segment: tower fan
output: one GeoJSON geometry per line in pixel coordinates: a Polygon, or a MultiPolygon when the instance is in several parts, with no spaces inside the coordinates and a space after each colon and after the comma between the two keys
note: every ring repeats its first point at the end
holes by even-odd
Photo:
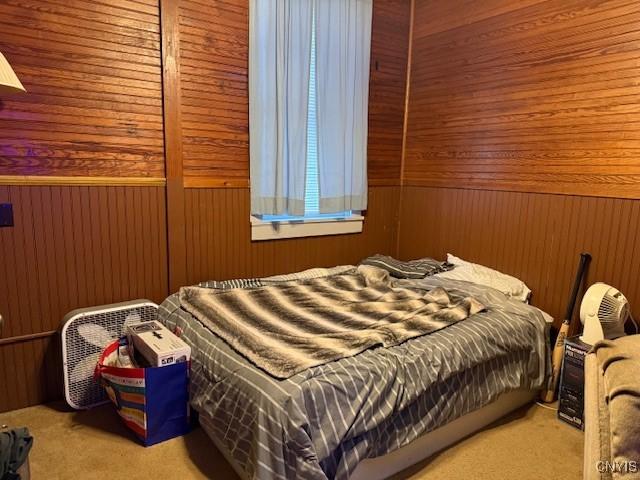
{"type": "Polygon", "coordinates": [[[580,318],[583,325],[583,333],[580,338],[585,343],[591,345],[602,339],[614,339],[625,335],[625,323],[630,317],[629,303],[625,296],[617,289],[604,283],[598,282],[589,287],[583,298],[580,309],[580,318]]]}
{"type": "Polygon", "coordinates": [[[155,320],[157,316],[158,305],[148,300],[133,301],[75,310],[66,315],[63,321],[62,339],[63,370],[65,399],[70,406],[76,409],[86,409],[107,402],[108,398],[102,386],[94,380],[93,375],[100,355],[106,346],[123,335],[125,331],[125,327],[130,324],[155,320]]]}

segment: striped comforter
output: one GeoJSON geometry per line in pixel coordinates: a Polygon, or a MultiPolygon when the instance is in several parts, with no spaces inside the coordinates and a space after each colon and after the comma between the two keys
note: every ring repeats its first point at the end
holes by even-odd
{"type": "Polygon", "coordinates": [[[354,355],[374,346],[392,347],[412,338],[442,329],[483,310],[485,306],[471,297],[453,298],[441,287],[426,291],[393,286],[388,271],[372,266],[362,265],[355,269],[343,273],[314,279],[283,282],[257,288],[222,290],[199,287],[185,287],[180,290],[180,300],[183,307],[217,335],[221,337],[256,365],[277,378],[287,378],[306,369],[354,355]]]}
{"type": "Polygon", "coordinates": [[[487,309],[441,330],[411,339],[399,345],[369,349],[357,355],[307,369],[286,379],[277,379],[256,367],[182,307],[177,294],[169,297],[160,307],[160,319],[171,328],[178,328],[183,338],[192,348],[192,405],[199,412],[201,425],[243,477],[249,479],[306,479],[347,478],[363,458],[385,455],[420,436],[493,401],[501,394],[519,388],[537,388],[542,385],[548,370],[545,316],[540,310],[508,298],[494,290],[469,283],[430,277],[423,280],[398,280],[394,285],[429,291],[441,286],[454,296],[477,298],[487,309]]]}

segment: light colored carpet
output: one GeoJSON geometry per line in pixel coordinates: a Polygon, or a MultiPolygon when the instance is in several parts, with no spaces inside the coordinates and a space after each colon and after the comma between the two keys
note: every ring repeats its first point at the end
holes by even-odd
{"type": "Polygon", "coordinates": [[[393,480],[451,480],[455,479],[492,480],[499,479],[530,480],[551,479],[582,480],[584,433],[557,419],[555,411],[534,404],[522,408],[462,441],[424,461],[394,476],[393,480]]]}
{"type": "MultiPolygon", "coordinates": [[[[200,428],[185,436],[146,449],[136,443],[134,437],[121,423],[119,418],[109,405],[86,412],[70,412],[61,404],[37,406],[0,414],[0,424],[29,427],[36,440],[30,457],[32,478],[54,480],[87,480],[111,478],[173,480],[201,479],[238,480],[232,469],[200,428]]],[[[560,478],[567,480],[582,479],[582,433],[556,419],[555,412],[534,405],[524,408],[429,459],[393,477],[394,480],[505,479],[529,480],[560,478]]]]}

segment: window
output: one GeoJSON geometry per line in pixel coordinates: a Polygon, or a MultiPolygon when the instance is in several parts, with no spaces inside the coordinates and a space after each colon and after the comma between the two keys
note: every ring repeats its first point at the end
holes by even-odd
{"type": "Polygon", "coordinates": [[[260,219],[269,222],[278,222],[295,221],[302,222],[307,219],[345,219],[352,216],[352,210],[328,214],[320,214],[319,187],[318,156],[317,109],[317,90],[316,71],[317,67],[316,56],[316,27],[314,18],[312,22],[312,31],[309,78],[309,92],[307,114],[307,124],[306,141],[307,139],[305,190],[304,208],[305,212],[303,216],[279,215],[261,215],[260,219]]]}
{"type": "Polygon", "coordinates": [[[371,0],[351,0],[324,2],[301,2],[297,0],[251,0],[250,6],[249,86],[250,120],[252,240],[361,232],[363,219],[359,212],[366,209],[366,151],[371,12],[371,0]]]}

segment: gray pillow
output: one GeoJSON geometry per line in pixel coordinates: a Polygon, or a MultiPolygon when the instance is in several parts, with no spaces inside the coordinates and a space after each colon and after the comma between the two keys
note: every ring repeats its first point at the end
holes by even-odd
{"type": "Polygon", "coordinates": [[[369,265],[384,269],[393,277],[405,279],[421,279],[453,268],[453,265],[435,260],[427,257],[419,259],[407,261],[401,261],[389,256],[381,255],[378,254],[373,256],[365,258],[361,263],[363,265],[369,265]]]}

